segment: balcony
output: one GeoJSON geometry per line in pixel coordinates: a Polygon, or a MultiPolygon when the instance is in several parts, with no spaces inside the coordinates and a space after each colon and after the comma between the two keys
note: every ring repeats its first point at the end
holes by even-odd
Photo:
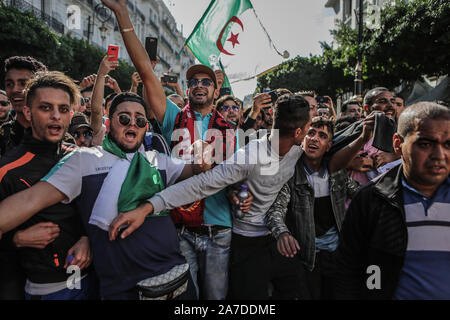
{"type": "Polygon", "coordinates": [[[164,65],[165,65],[169,70],[171,66],[170,65],[164,58],[160,57],[158,58],[160,58],[160,62],[164,65]]]}
{"type": "Polygon", "coordinates": [[[177,39],[178,38],[176,33],[173,31],[173,27],[172,26],[169,22],[168,19],[163,19],[163,23],[166,28],[169,32],[174,38],[175,39],[177,39]]]}
{"type": "Polygon", "coordinates": [[[145,16],[139,9],[136,9],[136,12],[137,14],[142,20],[144,22],[146,21],[145,16]]]}
{"type": "Polygon", "coordinates": [[[172,52],[174,51],[171,45],[167,39],[162,35],[160,35],[160,38],[163,44],[164,43],[172,52]]]}
{"type": "Polygon", "coordinates": [[[157,23],[150,18],[149,19],[149,23],[157,32],[158,34],[159,32],[159,26],[156,24],[157,23]]]}
{"type": "Polygon", "coordinates": [[[17,8],[21,12],[30,12],[37,18],[42,20],[48,27],[52,29],[56,32],[60,34],[64,34],[64,29],[65,27],[63,23],[54,18],[38,9],[29,3],[22,0],[3,0],[3,3],[8,6],[12,6],[17,8]]]}
{"type": "Polygon", "coordinates": [[[127,1],[127,4],[128,8],[132,11],[130,12],[134,12],[135,11],[135,7],[133,3],[131,1],[127,1]]]}

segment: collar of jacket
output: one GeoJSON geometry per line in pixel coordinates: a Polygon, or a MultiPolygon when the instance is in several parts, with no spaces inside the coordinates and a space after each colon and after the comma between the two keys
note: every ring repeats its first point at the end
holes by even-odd
{"type": "MultiPolygon", "coordinates": [[[[299,186],[302,185],[309,185],[309,181],[308,181],[305,169],[309,172],[313,173],[313,170],[309,168],[305,160],[305,156],[304,151],[303,153],[298,161],[297,160],[294,176],[295,185],[299,186]]],[[[323,159],[321,165],[321,169],[319,173],[319,174],[322,178],[325,173],[326,165],[325,159],[323,159]]]]}
{"type": "Polygon", "coordinates": [[[402,187],[401,179],[403,174],[403,168],[402,163],[374,180],[375,185],[374,188],[375,192],[383,197],[388,200],[388,202],[400,209],[404,216],[403,204],[404,204],[403,198],[402,187]]]}
{"type": "Polygon", "coordinates": [[[36,154],[43,155],[54,156],[58,156],[61,152],[61,142],[55,143],[51,143],[47,141],[42,141],[35,139],[32,135],[32,131],[31,127],[25,130],[23,141],[24,146],[31,152],[36,154]]]}

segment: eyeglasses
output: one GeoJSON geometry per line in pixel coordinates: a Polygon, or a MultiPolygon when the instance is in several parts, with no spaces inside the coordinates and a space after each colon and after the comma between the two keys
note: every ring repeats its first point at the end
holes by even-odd
{"type": "Polygon", "coordinates": [[[223,111],[227,111],[231,109],[234,111],[239,111],[240,108],[238,107],[240,106],[234,105],[230,106],[222,106],[221,110],[223,111]]]}
{"type": "Polygon", "coordinates": [[[10,105],[10,101],[8,100],[1,100],[0,103],[0,105],[5,107],[10,105]]]}
{"type": "MultiPolygon", "coordinates": [[[[129,125],[131,121],[131,117],[129,115],[125,114],[120,114],[119,117],[119,123],[124,126],[128,126],[129,125]]],[[[143,117],[136,117],[135,120],[136,125],[140,128],[145,128],[147,124],[147,119],[143,117]]]]}
{"type": "Polygon", "coordinates": [[[85,131],[81,133],[77,131],[73,133],[73,137],[76,139],[79,139],[81,136],[82,134],[86,139],[90,139],[94,136],[93,135],[92,131],[85,131]]]}
{"type": "Polygon", "coordinates": [[[198,79],[194,78],[188,81],[188,88],[197,87],[200,82],[201,82],[202,86],[207,87],[211,86],[211,85],[213,82],[213,80],[206,78],[202,79],[198,79]]]}

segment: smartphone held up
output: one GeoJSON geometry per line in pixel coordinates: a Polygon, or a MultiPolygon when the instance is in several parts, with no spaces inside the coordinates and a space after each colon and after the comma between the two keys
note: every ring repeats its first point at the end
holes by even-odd
{"type": "Polygon", "coordinates": [[[109,45],[108,48],[107,55],[111,57],[108,58],[109,61],[117,61],[118,59],[119,46],[117,45],[109,45]]]}

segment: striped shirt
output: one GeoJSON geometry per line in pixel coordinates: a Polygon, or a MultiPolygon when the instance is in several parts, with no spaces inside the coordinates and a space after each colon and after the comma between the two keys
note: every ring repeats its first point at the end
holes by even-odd
{"type": "Polygon", "coordinates": [[[403,267],[401,271],[395,299],[450,299],[450,182],[449,178],[439,187],[432,199],[426,196],[406,183],[402,178],[406,222],[408,233],[408,243],[403,267]]]}

